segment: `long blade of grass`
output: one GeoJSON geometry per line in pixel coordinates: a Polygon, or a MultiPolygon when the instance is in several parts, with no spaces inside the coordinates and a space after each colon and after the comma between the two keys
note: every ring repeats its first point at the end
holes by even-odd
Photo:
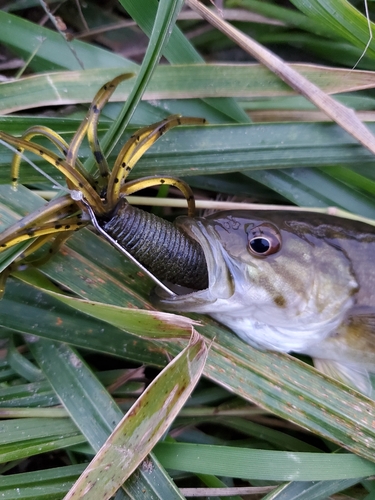
{"type": "Polygon", "coordinates": [[[352,455],[343,454],[304,453],[261,450],[232,447],[227,447],[185,443],[166,443],[156,445],[155,452],[162,464],[167,468],[199,473],[205,473],[238,478],[263,480],[269,478],[269,468],[272,463],[273,479],[277,481],[294,480],[298,481],[315,480],[319,481],[323,480],[360,479],[375,473],[375,464],[352,455]]]}
{"type": "Polygon", "coordinates": [[[164,366],[167,356],[166,350],[161,349],[152,341],[130,335],[124,331],[78,312],[51,297],[35,294],[35,288],[13,283],[9,281],[5,298],[0,303],[1,317],[1,325],[12,330],[39,336],[43,338],[66,343],[93,351],[110,353],[131,359],[140,363],[147,363],[158,366],[164,366]],[[35,302],[35,298],[40,299],[38,308],[35,302]],[[54,313],[58,310],[58,316],[54,313]]]}
{"type": "MultiPolygon", "coordinates": [[[[16,16],[0,10],[0,41],[18,55],[26,59],[35,52],[29,66],[34,70],[40,72],[59,70],[80,70],[80,66],[66,45],[60,34],[16,16]],[[13,35],[17,31],[17,38],[13,35]]],[[[122,68],[119,73],[128,72],[139,72],[139,65],[117,54],[94,45],[72,39],[70,43],[78,57],[83,63],[85,70],[100,68],[104,75],[109,68],[122,68]]],[[[141,123],[145,124],[162,119],[167,111],[172,114],[176,112],[165,100],[159,114],[157,114],[157,104],[139,103],[137,110],[137,118],[139,124],[139,117],[143,117],[141,123]]],[[[218,112],[211,106],[207,105],[201,101],[197,101],[197,105],[203,116],[221,121],[228,121],[227,115],[218,112]]],[[[242,121],[248,121],[244,112],[234,103],[238,115],[242,116],[242,121]]],[[[149,19],[151,24],[155,18],[156,8],[149,19]]],[[[216,100],[218,108],[220,101],[216,100]]],[[[95,88],[93,95],[97,89],[95,88]]]]}
{"type": "Polygon", "coordinates": [[[189,338],[193,325],[200,324],[182,316],[156,311],[138,310],[105,304],[99,302],[93,301],[82,300],[66,296],[55,292],[48,291],[46,292],[73,308],[100,320],[107,322],[116,327],[130,329],[133,334],[148,338],[162,339],[164,340],[180,338],[189,338]]]}
{"type": "MultiPolygon", "coordinates": [[[[49,381],[75,423],[95,451],[99,450],[104,444],[110,434],[123,417],[123,413],[113,400],[108,393],[76,351],[69,346],[62,343],[52,342],[40,339],[39,341],[28,343],[36,359],[40,364],[49,381]]],[[[178,499],[182,498],[166,473],[156,460],[151,455],[148,459],[148,464],[152,473],[150,478],[149,467],[140,467],[139,471],[131,477],[124,487],[125,498],[136,498],[136,493],[140,488],[148,495],[162,500],[167,499],[178,499]]]]}
{"type": "MultiPolygon", "coordinates": [[[[294,91],[275,75],[265,68],[257,64],[234,64],[200,65],[157,66],[142,96],[144,100],[219,97],[238,97],[242,98],[292,95],[294,91]]],[[[4,114],[42,106],[84,103],[90,103],[98,89],[107,81],[127,71],[134,71],[125,64],[122,67],[109,68],[104,74],[102,69],[90,69],[82,71],[58,72],[36,75],[0,85],[0,112],[4,114]]],[[[353,71],[349,73],[345,70],[333,68],[296,64],[290,66],[328,93],[346,92],[374,87],[374,73],[369,71],[353,71]]],[[[129,98],[134,82],[134,78],[121,83],[111,100],[122,102],[129,98]]]]}
{"type": "Polygon", "coordinates": [[[63,467],[57,467],[50,469],[5,476],[1,476],[0,488],[0,492],[2,500],[11,500],[31,498],[35,499],[35,491],[39,492],[39,498],[41,498],[40,493],[43,490],[43,499],[62,498],[85,467],[80,464],[63,467]]]}
{"type": "Polygon", "coordinates": [[[117,426],[107,441],[66,496],[65,500],[77,500],[82,498],[93,499],[102,498],[106,500],[111,497],[152,449],[166,431],[189,396],[199,379],[205,364],[207,352],[203,339],[196,332],[187,347],[158,375],[117,426]]]}
{"type": "Polygon", "coordinates": [[[248,177],[271,187],[288,199],[292,202],[298,205],[302,204],[305,206],[331,206],[343,208],[342,203],[346,204],[350,198],[350,212],[365,214],[370,218],[375,218],[375,213],[373,199],[373,194],[369,194],[360,190],[356,190],[347,183],[341,182],[337,179],[334,179],[325,173],[324,169],[302,169],[286,169],[282,171],[274,170],[262,170],[243,173],[248,177]]]}
{"type": "Polygon", "coordinates": [[[253,12],[255,12],[283,22],[288,26],[293,26],[299,29],[315,33],[321,36],[332,36],[332,30],[325,26],[322,26],[322,23],[317,21],[306,15],[289,8],[274,4],[270,2],[255,0],[228,0],[227,5],[229,7],[238,7],[245,8],[253,12]]]}
{"type": "Polygon", "coordinates": [[[26,419],[7,420],[0,422],[0,463],[2,463],[27,457],[84,443],[85,439],[73,423],[64,418],[58,419],[45,419],[42,427],[38,418],[28,418],[26,419]]]}
{"type": "MultiPolygon", "coordinates": [[[[0,13],[0,23],[2,28],[0,35],[1,42],[10,48],[11,50],[27,59],[29,55],[36,51],[35,55],[30,64],[31,68],[37,71],[49,71],[59,69],[81,70],[80,66],[73,54],[62,40],[61,35],[53,31],[1,10],[0,13]],[[16,31],[17,36],[13,36],[16,31]]],[[[78,40],[74,40],[70,42],[79,59],[83,62],[85,69],[101,67],[103,69],[115,66],[120,67],[126,62],[129,68],[138,69],[138,65],[116,54],[110,52],[102,48],[85,43],[78,40]]]]}

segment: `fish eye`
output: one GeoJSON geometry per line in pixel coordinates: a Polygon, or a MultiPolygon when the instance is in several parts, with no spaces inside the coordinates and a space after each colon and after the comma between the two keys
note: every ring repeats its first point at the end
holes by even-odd
{"type": "Polygon", "coordinates": [[[258,226],[247,229],[248,237],[248,249],[251,254],[255,256],[263,257],[274,254],[280,250],[281,246],[281,237],[279,232],[275,226],[268,224],[263,224],[258,226]]]}

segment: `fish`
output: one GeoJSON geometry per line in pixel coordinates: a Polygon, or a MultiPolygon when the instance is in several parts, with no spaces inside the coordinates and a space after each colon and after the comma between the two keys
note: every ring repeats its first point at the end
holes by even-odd
{"type": "Polygon", "coordinates": [[[179,217],[175,222],[179,229],[197,242],[202,247],[208,271],[208,287],[198,290],[181,289],[174,295],[169,295],[159,289],[154,295],[154,301],[157,306],[172,312],[190,312],[207,314],[229,328],[247,343],[259,349],[307,355],[311,357],[316,368],[371,397],[375,396],[371,381],[371,374],[375,373],[375,227],[368,224],[326,214],[290,211],[254,211],[239,210],[214,213],[207,217],[179,217]]]}

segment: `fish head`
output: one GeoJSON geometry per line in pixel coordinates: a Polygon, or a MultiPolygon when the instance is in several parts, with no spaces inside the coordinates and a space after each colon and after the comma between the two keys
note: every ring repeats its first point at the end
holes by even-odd
{"type": "Polygon", "coordinates": [[[180,228],[199,242],[203,249],[208,267],[209,284],[208,289],[184,293],[171,297],[159,295],[158,305],[170,311],[207,313],[229,327],[247,342],[257,347],[287,352],[291,351],[306,352],[307,347],[325,338],[341,323],[346,312],[353,304],[359,287],[350,258],[345,247],[347,234],[329,219],[309,213],[299,214],[292,212],[270,212],[228,211],[215,214],[205,218],[180,217],[177,222],[180,228]]]}

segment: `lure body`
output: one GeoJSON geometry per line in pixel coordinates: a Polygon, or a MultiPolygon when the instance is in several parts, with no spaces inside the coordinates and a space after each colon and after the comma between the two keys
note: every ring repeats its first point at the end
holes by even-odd
{"type": "Polygon", "coordinates": [[[150,213],[129,205],[123,197],[119,202],[113,214],[98,221],[105,232],[125,249],[139,262],[154,275],[162,280],[172,284],[178,284],[187,288],[198,289],[207,288],[208,284],[207,267],[202,247],[184,231],[182,231],[175,225],[150,213]]]}
{"type": "Polygon", "coordinates": [[[169,297],[158,291],[157,304],[168,311],[207,313],[230,328],[246,342],[258,348],[284,352],[303,353],[313,357],[315,365],[321,370],[354,386],[367,394],[371,394],[370,374],[375,372],[375,227],[362,223],[327,215],[290,212],[270,212],[229,211],[215,214],[206,218],[177,218],[177,226],[201,245],[207,265],[209,282],[208,288],[169,297]]]}

